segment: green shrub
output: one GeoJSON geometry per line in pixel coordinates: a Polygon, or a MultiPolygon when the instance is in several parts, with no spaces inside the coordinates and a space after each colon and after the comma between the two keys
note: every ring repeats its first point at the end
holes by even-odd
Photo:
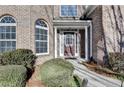
{"type": "Polygon", "coordinates": [[[112,66],[114,63],[118,63],[123,61],[124,63],[124,53],[114,52],[116,53],[113,52],[111,53],[109,53],[109,61],[112,66]]]}
{"type": "Polygon", "coordinates": [[[1,62],[0,63],[3,65],[22,65],[28,68],[32,69],[34,62],[36,58],[36,57],[31,50],[27,49],[18,49],[10,52],[6,52],[1,55],[1,62]]]}
{"type": "Polygon", "coordinates": [[[26,85],[27,71],[25,67],[20,65],[8,65],[4,66],[0,66],[0,87],[24,87],[26,85]]]}
{"type": "Polygon", "coordinates": [[[74,68],[72,64],[62,59],[58,58],[57,59],[53,59],[48,61],[41,65],[40,70],[40,74],[39,72],[40,78],[40,79],[44,84],[44,85],[52,87],[71,87],[78,86],[75,81],[73,77],[73,72],[74,68]]]}

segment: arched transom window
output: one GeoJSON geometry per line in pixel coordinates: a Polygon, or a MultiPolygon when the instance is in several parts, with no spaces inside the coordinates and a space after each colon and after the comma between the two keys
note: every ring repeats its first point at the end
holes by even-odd
{"type": "Polygon", "coordinates": [[[2,16],[4,17],[0,18],[0,53],[6,52],[7,51],[11,51],[16,49],[16,22],[12,16],[2,16]]]}
{"type": "Polygon", "coordinates": [[[44,21],[40,19],[39,18],[36,22],[35,29],[35,43],[36,53],[39,54],[48,54],[48,42],[49,44],[48,40],[49,42],[48,37],[49,31],[48,30],[48,26],[45,21],[44,21]]]}

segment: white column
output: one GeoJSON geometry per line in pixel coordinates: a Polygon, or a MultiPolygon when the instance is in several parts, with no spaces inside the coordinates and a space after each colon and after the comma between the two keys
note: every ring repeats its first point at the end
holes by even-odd
{"type": "Polygon", "coordinates": [[[77,32],[75,32],[74,35],[74,40],[75,52],[75,56],[78,56],[77,51],[76,53],[77,47],[76,49],[77,44],[76,41],[77,37],[76,36],[77,32]]]}
{"type": "Polygon", "coordinates": [[[91,44],[90,49],[90,56],[92,56],[92,24],[90,22],[90,46],[91,44]]]}
{"type": "Polygon", "coordinates": [[[59,33],[59,39],[60,43],[59,41],[60,45],[59,43],[60,47],[59,51],[60,53],[60,57],[64,57],[64,35],[62,31],[59,33]]]}
{"type": "Polygon", "coordinates": [[[79,28],[78,30],[77,33],[78,31],[77,37],[78,46],[77,44],[78,48],[77,46],[78,53],[78,57],[80,57],[80,37],[79,28]]]}
{"type": "Polygon", "coordinates": [[[58,28],[54,27],[54,32],[55,38],[54,36],[55,41],[54,39],[55,45],[55,58],[57,58],[57,29],[58,28]]]}
{"type": "Polygon", "coordinates": [[[85,59],[88,60],[88,34],[87,25],[85,28],[85,59]]]}
{"type": "Polygon", "coordinates": [[[79,30],[75,32],[75,56],[78,57],[79,57],[80,54],[79,53],[80,45],[79,47],[80,43],[79,45],[80,42],[79,39],[80,38],[79,34],[79,30]],[[76,40],[77,38],[77,42],[76,44],[76,40]],[[76,47],[77,45],[77,48],[76,47]],[[77,53],[76,51],[77,50],[77,53]]]}

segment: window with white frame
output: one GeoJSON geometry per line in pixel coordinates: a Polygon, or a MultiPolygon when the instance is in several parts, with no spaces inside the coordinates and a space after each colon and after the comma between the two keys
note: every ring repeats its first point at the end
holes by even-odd
{"type": "Polygon", "coordinates": [[[0,20],[0,53],[2,53],[7,51],[11,51],[16,49],[16,22],[12,16],[3,16],[0,20]]]}
{"type": "Polygon", "coordinates": [[[77,16],[77,5],[61,5],[61,16],[66,16],[69,17],[67,16],[72,17],[77,16]]]}
{"type": "Polygon", "coordinates": [[[36,53],[39,54],[48,54],[48,40],[49,42],[48,37],[48,27],[45,21],[44,21],[40,19],[39,18],[36,22],[35,29],[35,43],[36,53]]]}

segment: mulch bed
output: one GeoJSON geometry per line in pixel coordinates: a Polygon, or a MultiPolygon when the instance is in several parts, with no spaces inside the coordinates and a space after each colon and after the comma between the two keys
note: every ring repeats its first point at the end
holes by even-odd
{"type": "Polygon", "coordinates": [[[36,66],[35,70],[31,77],[26,84],[26,87],[45,87],[45,86],[41,81],[37,79],[39,68],[40,67],[36,66]]]}
{"type": "Polygon", "coordinates": [[[88,69],[97,73],[105,76],[114,78],[114,77],[118,74],[109,69],[105,68],[104,68],[101,66],[92,62],[90,63],[83,62],[82,64],[86,66],[88,69]]]}

